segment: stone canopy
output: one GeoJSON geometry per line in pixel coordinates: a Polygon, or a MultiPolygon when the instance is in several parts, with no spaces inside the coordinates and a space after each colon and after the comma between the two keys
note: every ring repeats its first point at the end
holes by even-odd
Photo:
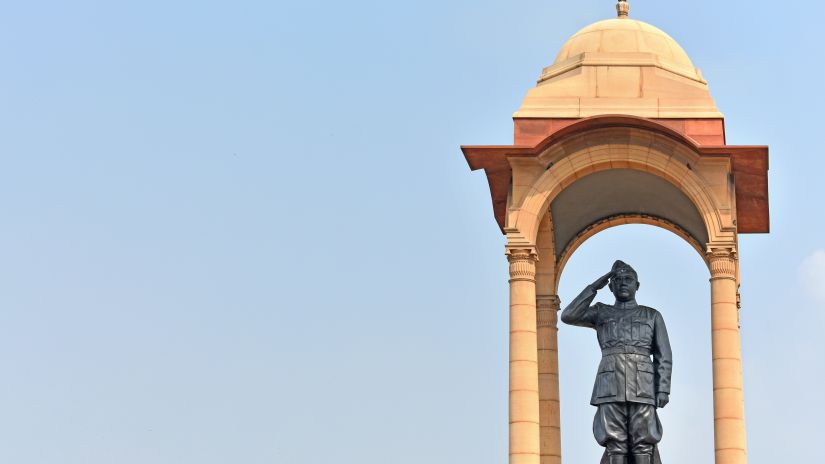
{"type": "MultiPolygon", "coordinates": [[[[513,180],[512,159],[535,157],[569,137],[587,137],[587,132],[610,127],[637,128],[678,141],[702,160],[725,158],[733,184],[729,192],[734,198],[728,201],[720,191],[720,204],[730,203],[736,210],[731,221],[736,224],[739,233],[769,233],[768,192],[768,148],[763,146],[731,146],[726,144],[724,119],[711,96],[707,82],[683,48],[670,35],[651,25],[625,16],[597,22],[578,31],[562,47],[554,63],[543,70],[536,86],[529,90],[514,118],[514,146],[462,146],[465,157],[473,170],[484,169],[488,177],[496,219],[503,232],[508,227],[507,206],[513,180]]],[[[637,206],[641,211],[631,211],[619,206],[601,205],[600,213],[618,214],[662,209],[651,205],[637,206]]],[[[683,231],[697,230],[695,219],[682,215],[673,223],[683,231]]],[[[647,198],[673,197],[664,183],[655,188],[649,185],[647,198]]],[[[594,223],[604,219],[596,211],[588,217],[576,219],[573,223],[594,223]]],[[[584,200],[569,193],[559,200],[576,204],[584,200]]],[[[691,237],[701,243],[707,239],[707,233],[692,233],[691,237]]],[[[568,219],[559,212],[555,222],[568,219]]],[[[553,209],[572,210],[555,204],[553,209]]]]}
{"type": "Polygon", "coordinates": [[[563,45],[554,63],[543,70],[535,87],[529,90],[514,118],[514,144],[495,146],[461,146],[471,170],[484,170],[490,190],[493,216],[507,240],[505,248],[509,266],[510,306],[510,464],[558,464],[562,463],[557,323],[559,279],[569,259],[586,240],[605,229],[626,224],[647,224],[670,230],[693,247],[707,266],[710,275],[715,464],[747,464],[739,318],[739,234],[770,232],[768,189],[768,146],[730,146],[726,141],[724,117],[712,99],[707,82],[683,48],[671,37],[654,26],[628,18],[630,3],[620,0],[616,7],[619,18],[597,22],[578,31],[563,45]]]}

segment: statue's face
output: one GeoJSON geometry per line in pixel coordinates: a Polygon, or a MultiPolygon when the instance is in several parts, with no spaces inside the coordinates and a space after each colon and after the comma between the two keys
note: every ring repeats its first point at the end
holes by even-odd
{"type": "Polygon", "coordinates": [[[622,272],[611,277],[609,287],[617,300],[621,302],[629,301],[635,298],[635,295],[640,285],[635,275],[630,272],[622,272]]]}

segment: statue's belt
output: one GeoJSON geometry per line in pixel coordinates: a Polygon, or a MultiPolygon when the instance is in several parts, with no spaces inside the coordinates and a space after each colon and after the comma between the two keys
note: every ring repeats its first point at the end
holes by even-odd
{"type": "Polygon", "coordinates": [[[602,349],[602,355],[604,356],[618,354],[634,354],[646,356],[650,356],[653,352],[648,348],[640,347],[628,345],[624,345],[615,347],[602,349]]]}

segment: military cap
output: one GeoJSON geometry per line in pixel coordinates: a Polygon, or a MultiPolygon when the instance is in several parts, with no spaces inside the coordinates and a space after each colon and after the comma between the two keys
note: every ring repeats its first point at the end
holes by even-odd
{"type": "Polygon", "coordinates": [[[638,280],[638,275],[636,271],[629,265],[618,259],[614,264],[612,268],[613,274],[632,273],[638,280]]]}

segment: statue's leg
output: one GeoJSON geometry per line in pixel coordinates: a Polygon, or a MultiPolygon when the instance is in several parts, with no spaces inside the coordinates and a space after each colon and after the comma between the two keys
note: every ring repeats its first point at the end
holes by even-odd
{"type": "Polygon", "coordinates": [[[652,454],[634,454],[633,457],[633,463],[631,464],[651,464],[653,463],[652,454]]]}
{"type": "Polygon", "coordinates": [[[629,409],[629,434],[631,453],[634,458],[634,464],[653,464],[655,446],[661,441],[662,435],[662,427],[657,414],[656,409],[653,405],[639,404],[632,404],[629,409]]]}
{"type": "Polygon", "coordinates": [[[626,455],[608,455],[608,463],[611,464],[628,464],[628,456],[626,455]]]}
{"type": "Polygon", "coordinates": [[[609,464],[626,464],[629,450],[628,435],[628,409],[626,403],[606,403],[598,406],[594,419],[593,428],[594,436],[599,444],[606,448],[606,452],[609,464]]]}

